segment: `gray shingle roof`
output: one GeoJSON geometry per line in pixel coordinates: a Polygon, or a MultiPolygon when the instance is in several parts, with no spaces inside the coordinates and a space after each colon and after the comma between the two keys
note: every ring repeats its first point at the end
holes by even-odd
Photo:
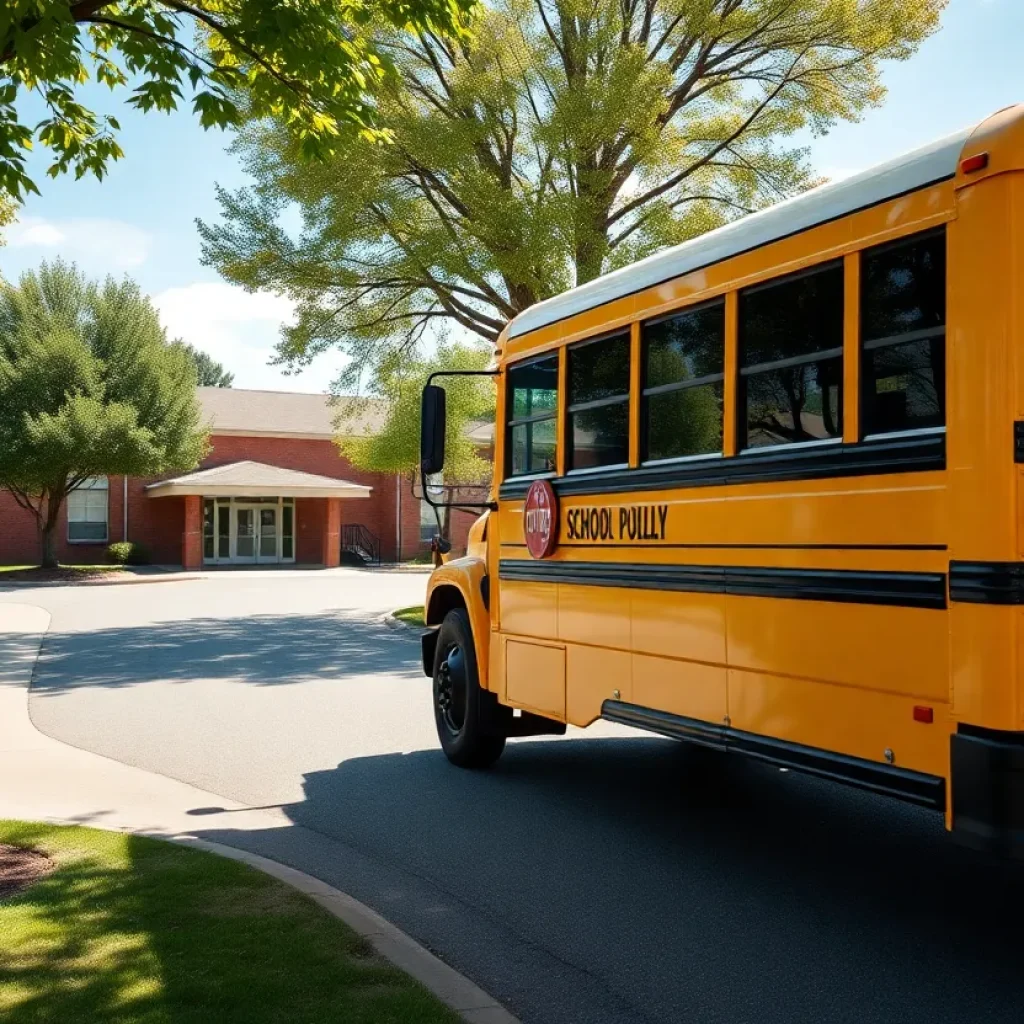
{"type": "MultiPolygon", "coordinates": [[[[292,437],[331,438],[336,434],[335,420],[346,435],[356,436],[380,431],[386,420],[388,406],[384,399],[368,397],[337,399],[329,395],[210,387],[201,387],[197,389],[204,424],[215,434],[236,434],[292,437]]],[[[471,424],[467,432],[471,438],[482,444],[490,443],[494,428],[488,423],[471,424]]]]}

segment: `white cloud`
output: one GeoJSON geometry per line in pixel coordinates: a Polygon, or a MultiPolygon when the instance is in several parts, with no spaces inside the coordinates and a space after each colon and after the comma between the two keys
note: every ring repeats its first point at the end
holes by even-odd
{"type": "Polygon", "coordinates": [[[280,367],[267,365],[273,357],[281,326],[294,316],[294,303],[289,299],[266,292],[250,293],[223,282],[197,282],[190,285],[166,289],[152,298],[170,337],[185,340],[208,354],[235,375],[234,387],[272,390],[325,392],[346,361],[339,352],[326,353],[299,374],[287,377],[280,367]]]}
{"type": "Polygon", "coordinates": [[[52,224],[42,222],[40,223],[16,224],[11,231],[11,244],[15,246],[34,247],[53,247],[58,245],[66,239],[65,234],[52,224]]]}
{"type": "Polygon", "coordinates": [[[148,257],[152,240],[149,234],[136,226],[116,219],[92,218],[51,219],[25,215],[7,230],[8,243],[12,249],[44,249],[46,257],[61,256],[81,264],[93,275],[109,272],[118,273],[140,266],[148,257]]]}

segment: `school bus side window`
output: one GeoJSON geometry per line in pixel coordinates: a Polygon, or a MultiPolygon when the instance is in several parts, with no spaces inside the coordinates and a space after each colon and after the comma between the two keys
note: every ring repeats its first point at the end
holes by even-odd
{"type": "Polygon", "coordinates": [[[740,367],[740,439],[742,449],[840,438],[842,434],[843,330],[844,283],[842,265],[837,263],[744,290],[739,297],[740,367]]]}
{"type": "Polygon", "coordinates": [[[508,475],[512,476],[555,471],[556,462],[558,355],[551,356],[509,367],[507,385],[507,414],[506,455],[508,475]]]}
{"type": "Polygon", "coordinates": [[[628,332],[574,346],[568,350],[568,470],[628,464],[629,452],[630,338],[628,332]]]}
{"type": "Polygon", "coordinates": [[[642,325],[644,383],[642,397],[643,461],[649,461],[719,453],[722,449],[724,357],[724,302],[717,302],[642,325]]]}
{"type": "Polygon", "coordinates": [[[945,300],[946,282],[945,229],[866,251],[862,254],[861,297],[862,385],[862,432],[869,435],[938,427],[945,425],[945,300]]]}

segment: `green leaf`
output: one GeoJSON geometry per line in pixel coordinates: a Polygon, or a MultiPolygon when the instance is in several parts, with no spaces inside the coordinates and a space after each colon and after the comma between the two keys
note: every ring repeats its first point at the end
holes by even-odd
{"type": "MultiPolygon", "coordinates": [[[[0,54],[4,54],[0,92],[0,170],[11,171],[17,161],[4,151],[4,145],[25,129],[14,107],[24,91],[41,91],[50,107],[52,119],[66,123],[68,132],[37,132],[38,139],[54,151],[55,173],[102,174],[115,153],[103,147],[99,117],[76,99],[91,79],[114,89],[130,89],[129,104],[144,112],[170,112],[183,100],[181,86],[187,81],[195,94],[193,108],[204,128],[239,124],[241,107],[256,118],[281,111],[297,128],[319,118],[317,132],[325,137],[348,123],[360,128],[373,126],[377,110],[372,97],[386,82],[371,32],[357,27],[367,14],[364,6],[328,0],[303,0],[302,4],[243,0],[212,0],[202,9],[224,26],[220,33],[185,9],[171,13],[159,0],[131,0],[103,5],[104,24],[91,22],[95,4],[71,4],[66,0],[8,0],[15,6],[0,19],[0,54]],[[231,95],[201,89],[204,80],[231,90],[231,95]],[[122,67],[104,55],[118,52],[122,67]]],[[[475,0],[405,0],[381,6],[376,16],[378,24],[463,38],[475,0]]],[[[27,175],[17,176],[16,198],[29,188],[27,175]]],[[[116,123],[104,119],[105,128],[117,131],[116,123]]],[[[319,156],[324,150],[310,146],[310,156],[319,156]]]]}

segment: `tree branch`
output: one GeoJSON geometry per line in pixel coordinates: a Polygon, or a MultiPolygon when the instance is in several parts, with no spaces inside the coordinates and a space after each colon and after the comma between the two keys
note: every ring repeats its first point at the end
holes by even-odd
{"type": "Polygon", "coordinates": [[[657,186],[636,197],[606,219],[607,228],[634,210],[669,191],[695,172],[710,163],[717,155],[730,146],[747,131],[754,122],[790,82],[788,75],[779,82],[726,139],[714,145],[710,151],[693,163],[657,186]]]}

